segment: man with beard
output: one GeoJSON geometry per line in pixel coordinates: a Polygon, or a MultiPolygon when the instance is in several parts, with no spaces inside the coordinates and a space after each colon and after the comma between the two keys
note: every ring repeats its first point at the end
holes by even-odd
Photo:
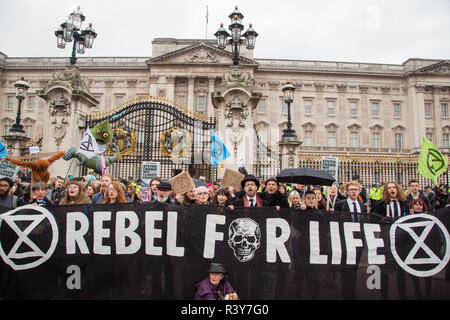
{"type": "Polygon", "coordinates": [[[65,190],[64,185],[65,179],[62,177],[58,176],[55,181],[54,188],[54,189],[48,191],[46,196],[49,199],[55,204],[59,204],[60,200],[61,201],[65,194],[65,190]]]}
{"type": "Polygon", "coordinates": [[[168,182],[164,182],[164,181],[157,185],[157,195],[155,199],[156,204],[157,203],[165,203],[171,205],[175,205],[175,202],[173,198],[172,200],[171,194],[171,190],[172,188],[170,183],[168,182]]]}
{"type": "Polygon", "coordinates": [[[114,180],[112,175],[110,174],[103,174],[101,180],[101,187],[99,192],[95,194],[92,198],[92,203],[95,204],[99,204],[103,203],[105,198],[105,194],[106,194],[108,189],[108,185],[114,180]]]}
{"type": "Polygon", "coordinates": [[[271,177],[266,181],[265,186],[265,191],[261,193],[261,198],[266,201],[268,202],[269,206],[274,206],[278,208],[279,209],[280,207],[284,208],[288,208],[289,206],[286,196],[284,196],[280,193],[279,188],[279,184],[275,177],[271,177]]]}
{"type": "Polygon", "coordinates": [[[14,183],[11,179],[7,177],[2,177],[4,178],[0,178],[0,207],[3,207],[11,209],[24,205],[25,203],[22,197],[18,197],[10,194],[10,191],[14,184],[14,183]]]}

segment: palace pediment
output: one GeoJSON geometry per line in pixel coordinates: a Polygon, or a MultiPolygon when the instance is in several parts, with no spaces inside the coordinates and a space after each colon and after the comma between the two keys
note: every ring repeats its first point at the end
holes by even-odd
{"type": "Polygon", "coordinates": [[[416,75],[417,73],[436,74],[446,74],[446,75],[450,74],[450,60],[444,60],[437,63],[421,68],[415,71],[416,75]]]}
{"type": "MultiPolygon", "coordinates": [[[[145,62],[149,65],[160,64],[166,64],[209,65],[213,64],[232,65],[232,53],[204,43],[199,43],[164,54],[150,59],[145,62]]],[[[240,56],[240,65],[257,65],[256,61],[240,56]]]]}

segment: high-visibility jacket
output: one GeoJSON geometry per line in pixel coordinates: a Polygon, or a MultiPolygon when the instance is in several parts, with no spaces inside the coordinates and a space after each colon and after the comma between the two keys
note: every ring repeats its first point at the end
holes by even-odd
{"type": "Polygon", "coordinates": [[[369,199],[374,200],[381,200],[382,196],[382,193],[379,193],[379,188],[376,188],[374,187],[370,190],[369,195],[369,199]]]}

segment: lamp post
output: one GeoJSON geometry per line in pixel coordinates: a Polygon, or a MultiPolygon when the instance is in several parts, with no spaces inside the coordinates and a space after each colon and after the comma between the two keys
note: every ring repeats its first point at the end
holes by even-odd
{"type": "Polygon", "coordinates": [[[282,90],[284,94],[284,100],[287,105],[288,109],[288,118],[287,129],[283,129],[283,134],[282,136],[283,140],[297,140],[297,136],[296,135],[295,130],[292,129],[291,117],[290,106],[293,101],[295,88],[290,82],[289,79],[286,84],[282,87],[282,90]]]}
{"type": "Polygon", "coordinates": [[[221,49],[225,49],[228,43],[231,45],[233,56],[233,65],[239,65],[239,56],[240,46],[245,40],[247,49],[254,49],[255,45],[256,38],[258,35],[254,29],[252,28],[252,24],[249,24],[249,28],[241,37],[241,33],[244,28],[241,22],[244,17],[240,11],[238,11],[238,7],[236,5],[235,10],[228,16],[231,20],[231,24],[229,26],[229,30],[231,31],[231,35],[223,28],[223,24],[221,24],[219,30],[214,34],[217,39],[218,47],[221,49]]]}
{"type": "Polygon", "coordinates": [[[72,53],[70,60],[70,64],[73,65],[77,62],[76,53],[80,54],[84,54],[86,48],[92,48],[93,42],[97,35],[95,31],[92,27],[92,22],[85,30],[81,31],[81,27],[82,23],[85,19],[85,17],[80,10],[80,7],[78,6],[77,10],[69,15],[68,20],[61,24],[61,25],[55,33],[57,40],[57,48],[64,49],[66,45],[66,42],[73,42],[72,53]]]}
{"type": "Polygon", "coordinates": [[[24,129],[23,131],[23,126],[24,125],[20,124],[21,108],[22,101],[26,98],[27,92],[29,88],[29,84],[24,80],[24,76],[22,76],[22,78],[14,83],[14,85],[16,89],[16,97],[18,101],[18,107],[16,119],[16,122],[14,123],[9,131],[12,133],[16,132],[17,133],[25,133],[24,129]]]}

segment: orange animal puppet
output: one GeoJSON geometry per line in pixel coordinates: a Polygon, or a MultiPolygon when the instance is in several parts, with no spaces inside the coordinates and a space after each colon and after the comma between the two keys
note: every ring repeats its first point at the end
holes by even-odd
{"type": "Polygon", "coordinates": [[[65,155],[65,151],[60,151],[50,158],[48,159],[41,159],[34,161],[23,161],[12,158],[7,158],[5,159],[16,165],[26,167],[31,169],[33,181],[34,183],[42,181],[42,182],[47,183],[50,178],[50,173],[48,170],[49,166],[55,161],[61,158],[65,155]]]}

